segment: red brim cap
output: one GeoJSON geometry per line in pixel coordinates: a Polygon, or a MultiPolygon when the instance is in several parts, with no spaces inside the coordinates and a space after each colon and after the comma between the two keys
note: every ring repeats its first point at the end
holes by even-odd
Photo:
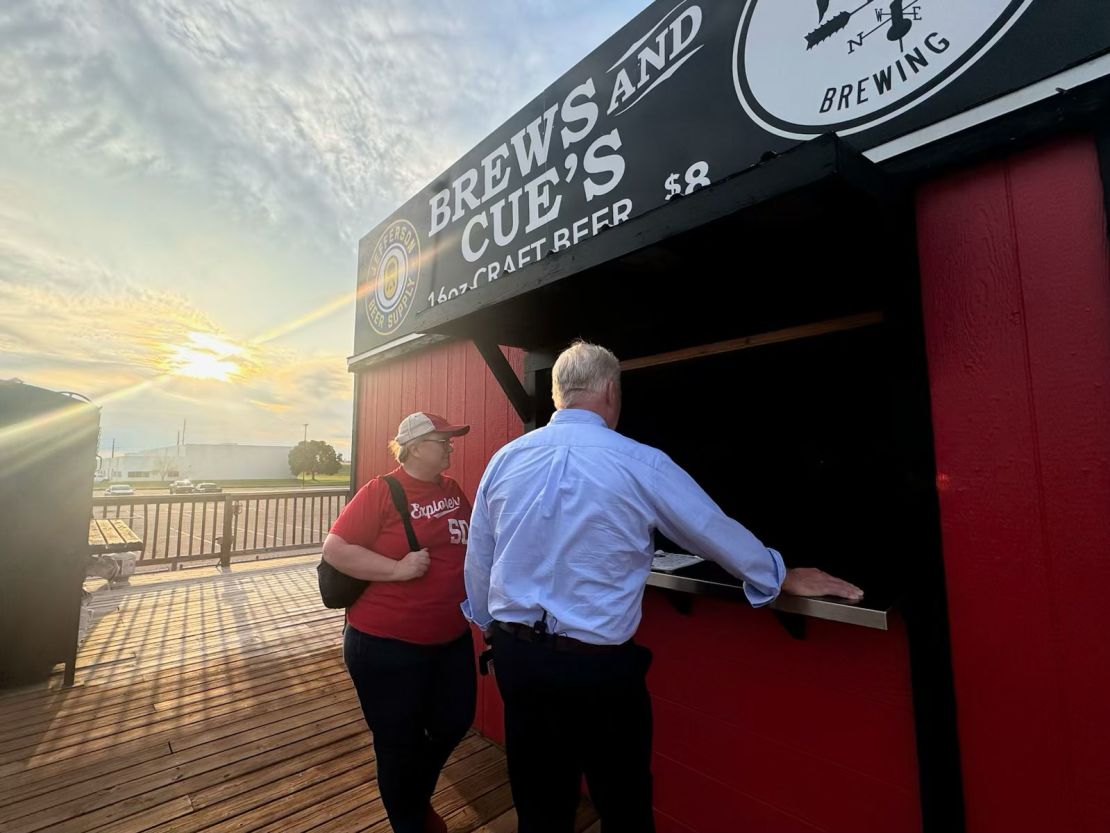
{"type": "Polygon", "coordinates": [[[399,426],[395,441],[401,446],[434,432],[442,433],[452,437],[467,434],[470,429],[470,425],[454,425],[441,416],[424,412],[416,412],[404,418],[399,426]]]}
{"type": "Polygon", "coordinates": [[[451,436],[460,436],[464,435],[470,431],[470,425],[454,425],[450,423],[445,419],[436,415],[426,413],[425,416],[430,420],[434,427],[434,431],[447,434],[451,436]]]}

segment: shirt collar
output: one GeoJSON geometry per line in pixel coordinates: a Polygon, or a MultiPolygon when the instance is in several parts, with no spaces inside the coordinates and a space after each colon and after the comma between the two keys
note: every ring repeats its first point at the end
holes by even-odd
{"type": "Polygon", "coordinates": [[[592,411],[582,409],[569,408],[555,411],[550,420],[550,424],[578,423],[576,424],[593,424],[605,427],[606,425],[605,420],[599,415],[592,411]]]}

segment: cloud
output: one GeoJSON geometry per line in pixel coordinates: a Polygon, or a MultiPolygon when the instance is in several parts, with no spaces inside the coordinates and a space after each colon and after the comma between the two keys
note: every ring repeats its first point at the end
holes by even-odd
{"type": "MultiPolygon", "coordinates": [[[[210,318],[194,308],[183,298],[169,293],[142,288],[125,281],[115,280],[93,265],[71,262],[50,256],[51,280],[15,281],[0,273],[0,344],[4,347],[6,363],[26,359],[60,361],[76,366],[100,365],[105,368],[127,368],[138,374],[162,372],[168,346],[186,342],[189,332],[213,332],[218,330],[210,318]],[[92,277],[82,280],[78,274],[92,277]]],[[[26,272],[32,273],[46,265],[33,259],[37,252],[28,252],[23,259],[26,272]]],[[[0,257],[20,262],[20,256],[4,249],[0,239],[0,257]]]]}
{"type": "Polygon", "coordinates": [[[105,404],[103,422],[128,448],[167,444],[170,427],[188,418],[191,441],[286,441],[299,438],[305,421],[320,438],[349,437],[351,384],[341,353],[350,343],[352,303],[335,300],[354,290],[357,240],[648,3],[644,0],[421,0],[294,0],[271,4],[237,0],[8,0],[0,5],[0,375],[106,397],[137,388],[141,393],[105,404]],[[192,345],[190,333],[214,334],[251,347],[233,383],[162,375],[176,348],[192,345]],[[311,310],[340,310],[310,326],[311,310]]]}
{"type": "Polygon", "coordinates": [[[264,410],[279,414],[288,413],[293,406],[286,404],[267,402],[251,399],[250,404],[254,405],[264,410]]]}
{"type": "Polygon", "coordinates": [[[240,333],[230,332],[179,294],[143,288],[94,261],[75,261],[38,248],[33,241],[18,242],[0,226],[0,263],[16,264],[15,273],[0,270],[0,375],[51,388],[77,391],[103,406],[104,425],[118,428],[121,449],[172,444],[171,427],[187,419],[193,441],[285,441],[308,420],[322,438],[348,446],[352,384],[341,357],[331,353],[309,353],[272,343],[252,343],[240,333]],[[205,355],[234,364],[235,372],[228,382],[184,376],[180,359],[183,350],[193,356],[205,355]]]}
{"type": "Polygon", "coordinates": [[[600,12],[583,0],[559,3],[449,0],[260,4],[242,0],[38,2],[15,0],[0,15],[0,129],[66,158],[67,163],[123,176],[160,176],[203,188],[246,221],[298,233],[310,246],[352,248],[359,237],[551,81],[645,3],[630,1],[600,12]]]}

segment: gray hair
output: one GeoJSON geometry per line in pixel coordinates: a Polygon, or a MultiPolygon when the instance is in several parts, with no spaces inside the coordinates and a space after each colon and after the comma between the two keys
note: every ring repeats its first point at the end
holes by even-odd
{"type": "Polygon", "coordinates": [[[620,366],[617,357],[609,350],[601,346],[578,340],[558,356],[552,371],[552,394],[555,406],[560,409],[570,407],[582,393],[601,393],[608,382],[620,383],[620,366]]]}

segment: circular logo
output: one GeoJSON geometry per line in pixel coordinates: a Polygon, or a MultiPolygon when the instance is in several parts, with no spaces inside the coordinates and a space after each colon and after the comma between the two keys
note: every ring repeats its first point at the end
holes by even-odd
{"type": "Polygon", "coordinates": [[[748,114],[767,130],[793,139],[831,132],[846,135],[880,124],[904,112],[939,91],[982,56],[1026,10],[1033,0],[976,0],[969,2],[938,0],[746,0],[734,43],[733,70],[736,93],[748,114]]]}
{"type": "Polygon", "coordinates": [[[366,299],[366,314],[372,328],[381,335],[387,335],[398,329],[408,315],[415,297],[420,271],[420,249],[418,235],[413,225],[406,220],[396,220],[388,226],[379,238],[372,251],[367,278],[370,283],[366,299]]]}

